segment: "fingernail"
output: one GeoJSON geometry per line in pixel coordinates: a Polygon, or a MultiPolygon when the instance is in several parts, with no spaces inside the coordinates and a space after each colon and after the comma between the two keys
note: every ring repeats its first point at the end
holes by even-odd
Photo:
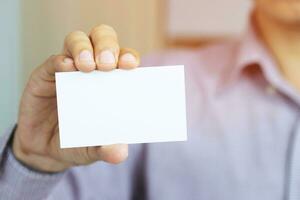
{"type": "Polygon", "coordinates": [[[66,64],[72,64],[73,62],[74,61],[70,58],[64,58],[63,62],[66,64]]]}
{"type": "Polygon", "coordinates": [[[79,57],[79,61],[82,62],[90,63],[94,63],[93,57],[90,51],[86,50],[84,50],[80,53],[79,57]]]}
{"type": "Polygon", "coordinates": [[[98,58],[98,62],[104,64],[114,64],[116,61],[115,57],[112,52],[108,50],[103,50],[105,51],[102,51],[98,58]]]}
{"type": "Polygon", "coordinates": [[[122,55],[120,59],[121,59],[121,62],[130,63],[136,63],[137,61],[136,57],[132,54],[130,53],[124,53],[126,54],[122,55]]]}

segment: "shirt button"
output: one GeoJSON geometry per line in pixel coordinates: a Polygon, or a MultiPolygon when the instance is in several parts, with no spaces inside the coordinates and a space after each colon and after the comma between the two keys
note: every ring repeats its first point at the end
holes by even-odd
{"type": "Polygon", "coordinates": [[[275,95],[276,93],[276,89],[273,85],[270,85],[266,86],[265,90],[268,95],[275,95]]]}

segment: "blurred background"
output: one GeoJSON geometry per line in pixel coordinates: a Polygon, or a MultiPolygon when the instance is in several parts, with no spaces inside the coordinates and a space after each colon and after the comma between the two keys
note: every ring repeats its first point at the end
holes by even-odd
{"type": "Polygon", "coordinates": [[[21,93],[32,70],[52,54],[57,54],[61,52],[65,35],[74,30],[81,30],[88,32],[92,27],[103,23],[113,26],[118,33],[121,46],[135,48],[143,55],[151,52],[169,48],[191,48],[202,46],[240,34],[247,27],[247,17],[251,7],[251,0],[152,0],[70,0],[54,0],[48,1],[26,0],[0,0],[0,20],[1,24],[0,39],[0,67],[1,71],[0,76],[0,136],[7,127],[16,123],[18,104],[21,93]]]}

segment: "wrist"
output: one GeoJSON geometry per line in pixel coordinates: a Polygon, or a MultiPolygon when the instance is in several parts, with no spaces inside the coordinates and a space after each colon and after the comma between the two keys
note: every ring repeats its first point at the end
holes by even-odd
{"type": "Polygon", "coordinates": [[[18,129],[16,129],[14,134],[12,140],[11,144],[12,152],[17,161],[29,168],[36,171],[44,173],[56,173],[61,172],[67,169],[68,167],[62,163],[45,155],[39,155],[39,154],[28,151],[26,148],[22,147],[20,140],[18,138],[18,129]]]}

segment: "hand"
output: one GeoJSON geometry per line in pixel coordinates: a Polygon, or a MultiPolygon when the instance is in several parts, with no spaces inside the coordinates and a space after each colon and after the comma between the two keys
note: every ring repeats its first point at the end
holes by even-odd
{"type": "Polygon", "coordinates": [[[89,36],[80,31],[76,31],[69,34],[65,39],[63,54],[52,56],[33,72],[23,94],[21,101],[18,119],[18,125],[13,138],[13,151],[17,159],[29,166],[37,170],[47,172],[57,172],[62,171],[74,165],[86,165],[100,160],[111,163],[119,163],[126,159],[128,154],[128,146],[124,144],[119,144],[106,146],[62,149],[60,148],[55,84],[55,72],[67,72],[79,70],[83,72],[90,72],[97,69],[98,70],[108,71],[116,68],[131,69],[139,66],[139,55],[135,50],[127,48],[120,48],[119,46],[116,32],[110,27],[106,25],[100,25],[92,30],[89,36]]]}

